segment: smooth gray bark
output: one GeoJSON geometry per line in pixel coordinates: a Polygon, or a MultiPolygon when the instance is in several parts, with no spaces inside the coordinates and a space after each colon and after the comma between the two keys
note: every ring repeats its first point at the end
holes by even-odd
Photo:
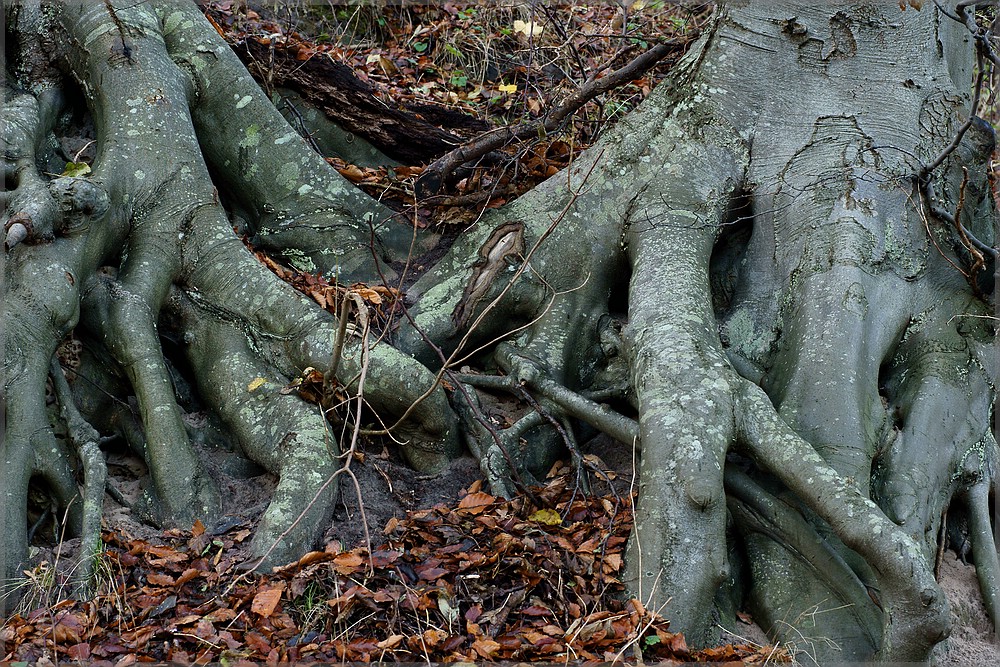
{"type": "MultiPolygon", "coordinates": [[[[941,151],[968,113],[971,45],[967,32],[932,8],[902,13],[896,4],[733,3],[720,7],[712,27],[664,85],[570,169],[479,224],[439,267],[445,272],[421,280],[416,326],[450,351],[467,334],[454,318],[482,271],[495,230],[524,221],[524,247],[529,248],[555,223],[550,237],[472,335],[489,341],[516,316],[528,327],[513,342],[533,362],[507,368],[531,386],[537,373],[556,375],[571,389],[586,389],[586,370],[568,359],[566,341],[552,330],[572,331],[572,349],[592,349],[599,334],[593,325],[609,307],[606,270],[627,259],[632,272],[623,342],[642,450],[637,525],[627,559],[633,591],[697,643],[711,643],[718,629],[717,595],[745,576],[729,570],[726,542],[742,544],[750,564],[748,602],[766,629],[815,660],[924,660],[949,631],[946,603],[931,574],[942,515],[954,499],[994,478],[997,450],[990,423],[995,371],[992,365],[993,328],[986,307],[955,268],[963,263],[952,229],[929,216],[911,177],[941,151]],[[814,524],[739,522],[727,533],[723,472],[728,451],[750,456],[765,490],[751,495],[755,502],[781,502],[814,524]],[[850,572],[854,583],[833,582],[815,566],[820,555],[850,572]]],[[[967,194],[982,187],[992,137],[974,131],[938,176],[945,209],[956,210],[962,167],[968,168],[967,194]]],[[[992,240],[996,212],[977,203],[963,207],[964,224],[992,240]]],[[[995,545],[980,527],[983,577],[993,578],[995,545]]],[[[422,349],[416,332],[402,337],[403,349],[422,349]]],[[[480,313],[503,284],[478,299],[480,313]]],[[[508,274],[519,263],[503,256],[508,274]]],[[[736,515],[751,510],[737,499],[736,515]]]]}

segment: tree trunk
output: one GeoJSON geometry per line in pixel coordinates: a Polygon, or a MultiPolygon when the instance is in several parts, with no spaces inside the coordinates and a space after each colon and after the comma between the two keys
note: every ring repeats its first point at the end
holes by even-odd
{"type": "MultiPolygon", "coordinates": [[[[613,268],[626,258],[631,270],[624,344],[641,453],[637,523],[627,560],[634,594],[665,613],[695,644],[715,641],[724,596],[746,594],[757,619],[775,636],[792,643],[813,660],[923,660],[948,633],[947,603],[932,574],[942,514],[955,499],[985,513],[985,490],[993,485],[997,448],[989,423],[994,380],[993,325],[958,269],[967,250],[956,242],[955,230],[929,215],[914,177],[944,149],[968,115],[972,44],[964,27],[930,8],[902,13],[898,7],[734,3],[720,7],[711,30],[644,105],[614,129],[564,176],[554,178],[479,225],[415,291],[419,297],[416,327],[447,348],[471,348],[521,324],[508,371],[539,389],[539,373],[579,390],[588,388],[588,363],[578,357],[602,336],[596,324],[620,299],[613,268]],[[466,304],[496,232],[523,224],[525,249],[541,242],[518,280],[494,306],[500,287],[466,304]],[[471,310],[481,316],[471,341],[454,316],[471,310]],[[749,572],[734,571],[731,550],[744,551],[749,572]]],[[[985,165],[992,148],[992,132],[976,123],[938,177],[946,209],[956,210],[964,167],[968,171],[965,192],[985,194],[985,165]]],[[[960,218],[975,234],[992,240],[996,214],[984,197],[964,201],[960,218]]],[[[996,557],[984,557],[984,595],[995,598],[996,557]]],[[[416,330],[401,337],[403,349],[422,349],[416,330]]]]}

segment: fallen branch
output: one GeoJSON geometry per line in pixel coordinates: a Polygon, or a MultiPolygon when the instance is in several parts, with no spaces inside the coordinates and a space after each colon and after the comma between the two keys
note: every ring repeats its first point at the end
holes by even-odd
{"type": "Polygon", "coordinates": [[[481,158],[513,141],[544,135],[558,128],[565,119],[595,97],[637,78],[650,69],[665,57],[682,49],[689,43],[690,38],[666,40],[641,54],[622,67],[600,78],[593,78],[588,81],[544,118],[534,122],[511,127],[502,127],[487,131],[440,157],[423,170],[416,184],[418,192],[427,195],[437,193],[457,169],[466,164],[481,158]]]}

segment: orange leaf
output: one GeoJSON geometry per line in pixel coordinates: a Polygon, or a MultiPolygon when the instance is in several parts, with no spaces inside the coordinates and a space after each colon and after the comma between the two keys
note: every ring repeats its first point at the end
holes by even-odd
{"type": "Polygon", "coordinates": [[[616,553],[605,554],[604,561],[604,572],[611,573],[617,572],[622,568],[623,563],[621,554],[616,553]]]}
{"type": "Polygon", "coordinates": [[[421,166],[401,166],[393,168],[396,174],[399,178],[406,178],[420,175],[424,168],[421,166]]]}
{"type": "Polygon", "coordinates": [[[255,596],[252,603],[251,610],[261,616],[266,618],[272,615],[280,599],[285,586],[284,581],[275,586],[267,588],[261,589],[255,596]]]}
{"type": "Polygon", "coordinates": [[[360,566],[366,561],[359,553],[352,551],[341,553],[334,558],[335,570],[338,574],[349,575],[355,573],[360,566]]]}
{"type": "Polygon", "coordinates": [[[301,557],[297,563],[298,567],[303,567],[319,561],[323,561],[328,560],[329,554],[319,551],[311,551],[301,557]]]}
{"type": "Polygon", "coordinates": [[[362,170],[355,165],[347,165],[343,168],[338,170],[341,175],[353,182],[359,182],[364,179],[364,174],[362,170]]]}
{"type": "Polygon", "coordinates": [[[439,643],[448,637],[448,633],[437,629],[427,629],[422,636],[423,640],[426,645],[432,648],[436,647],[439,643]]]}
{"type": "Polygon", "coordinates": [[[405,637],[399,634],[394,634],[383,640],[377,644],[378,648],[385,650],[391,649],[398,645],[405,637]]]}
{"type": "Polygon", "coordinates": [[[151,584],[158,586],[171,586],[175,584],[175,580],[171,576],[154,572],[149,574],[147,577],[147,581],[151,584]]]}
{"type": "Polygon", "coordinates": [[[472,646],[473,649],[482,657],[487,659],[491,658],[494,653],[501,648],[500,644],[486,637],[481,637],[476,639],[472,646]]]}
{"type": "Polygon", "coordinates": [[[56,642],[61,644],[76,643],[81,642],[81,632],[82,628],[75,618],[69,617],[70,618],[60,620],[52,629],[52,635],[56,642]]]}
{"type": "Polygon", "coordinates": [[[376,290],[366,287],[362,287],[355,290],[364,300],[376,305],[382,304],[382,295],[376,290]]]}
{"type": "Polygon", "coordinates": [[[483,512],[490,504],[494,502],[495,497],[485,492],[470,493],[461,499],[458,508],[466,511],[472,514],[478,514],[483,512]]]}
{"type": "Polygon", "coordinates": [[[177,578],[176,583],[178,585],[182,585],[194,579],[202,574],[200,570],[196,568],[188,568],[177,578]]]}
{"type": "Polygon", "coordinates": [[[188,555],[169,547],[145,544],[143,550],[150,555],[168,562],[180,562],[188,559],[188,555]]]}

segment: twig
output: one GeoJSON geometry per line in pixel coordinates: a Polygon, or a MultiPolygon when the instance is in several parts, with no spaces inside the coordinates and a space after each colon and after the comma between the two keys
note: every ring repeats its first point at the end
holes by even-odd
{"type": "Polygon", "coordinates": [[[671,39],[658,44],[635,58],[627,64],[601,78],[589,80],[542,120],[513,127],[498,128],[484,133],[439,158],[424,169],[417,181],[417,187],[426,192],[437,192],[443,183],[447,181],[457,168],[464,164],[478,159],[514,141],[541,136],[553,131],[571,114],[597,96],[640,76],[665,57],[685,46],[689,40],[671,39]]]}
{"type": "Polygon", "coordinates": [[[345,295],[341,304],[340,315],[337,333],[337,337],[334,342],[331,360],[330,367],[324,375],[324,392],[326,393],[330,391],[336,378],[342,356],[346,338],[348,322],[352,300],[345,295]]]}

